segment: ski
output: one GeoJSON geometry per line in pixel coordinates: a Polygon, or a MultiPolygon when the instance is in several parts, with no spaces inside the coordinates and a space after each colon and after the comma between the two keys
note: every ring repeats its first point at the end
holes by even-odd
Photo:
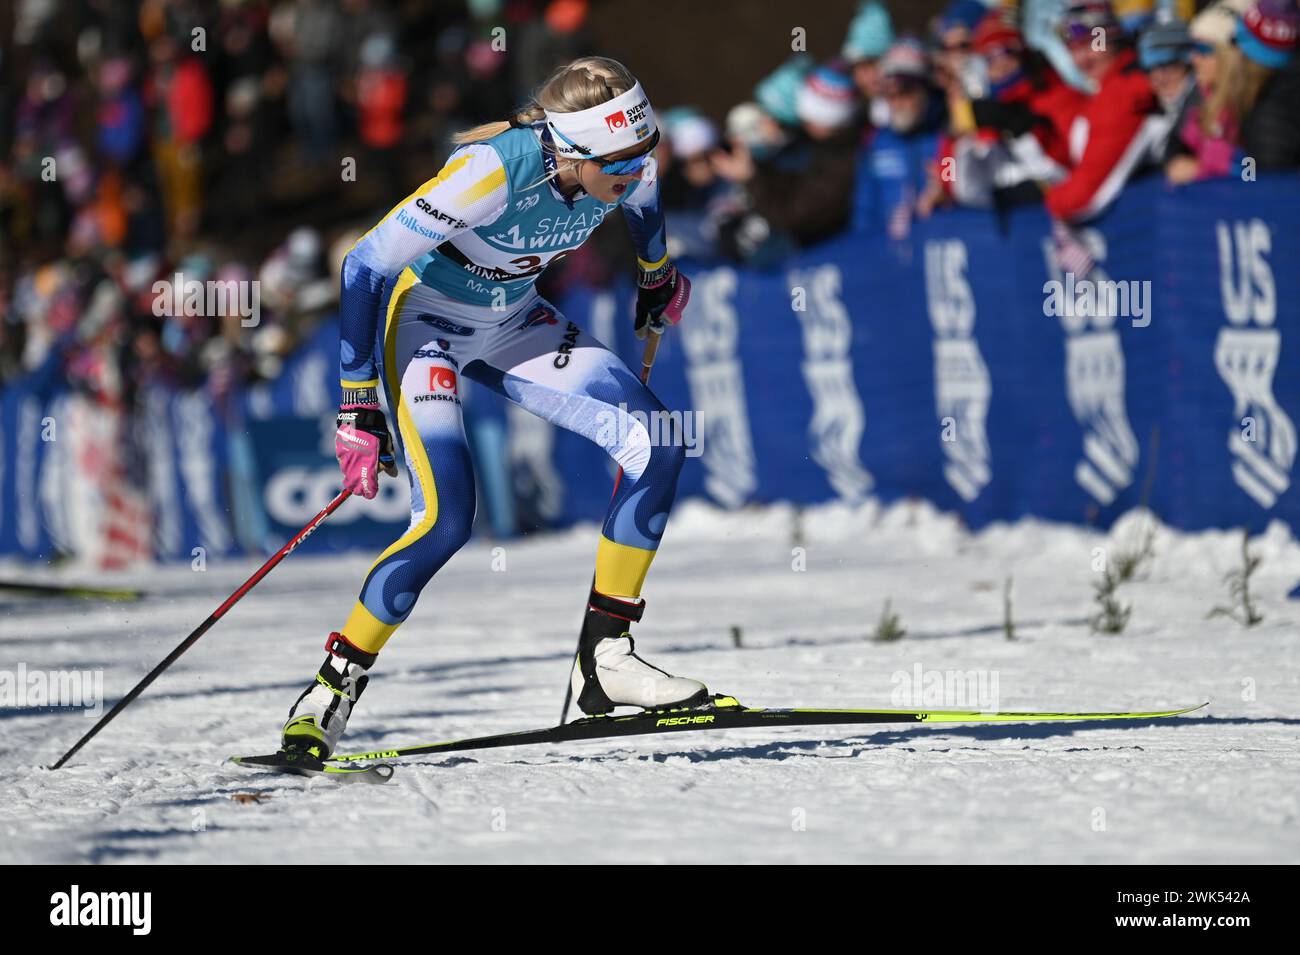
{"type": "Polygon", "coordinates": [[[299,754],[292,754],[281,751],[273,754],[230,757],[230,762],[246,767],[305,776],[323,776],[342,781],[386,782],[392,776],[394,768],[388,764],[378,763],[365,766],[331,765],[311,756],[299,754]]]}
{"type": "Polygon", "coordinates": [[[0,592],[12,592],[53,597],[63,597],[127,601],[142,599],[146,594],[141,590],[125,588],[106,588],[73,584],[55,584],[16,580],[0,579],[0,592]]]}
{"type": "Polygon", "coordinates": [[[718,696],[702,707],[589,717],[546,728],[375,750],[362,753],[332,755],[324,764],[344,766],[353,762],[504,747],[665,733],[763,727],[772,728],[795,726],[930,723],[1037,722],[1154,719],[1177,716],[1197,710],[1209,703],[1172,710],[1141,712],[982,712],[971,710],[903,709],[835,709],[801,708],[777,709],[746,707],[733,697],[718,696]]]}

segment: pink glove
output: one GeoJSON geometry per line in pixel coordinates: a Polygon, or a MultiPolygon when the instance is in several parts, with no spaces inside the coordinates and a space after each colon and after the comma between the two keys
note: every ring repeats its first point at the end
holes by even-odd
{"type": "Polygon", "coordinates": [[[346,404],[341,407],[336,420],[336,454],[343,477],[343,487],[366,499],[372,499],[378,494],[378,475],[381,470],[395,478],[397,474],[392,442],[383,413],[377,404],[346,404]]]}

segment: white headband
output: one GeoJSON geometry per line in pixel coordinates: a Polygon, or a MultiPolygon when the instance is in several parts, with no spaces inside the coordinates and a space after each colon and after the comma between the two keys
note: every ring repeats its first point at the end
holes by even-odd
{"type": "Polygon", "coordinates": [[[581,158],[602,157],[637,145],[648,140],[657,128],[652,108],[641,86],[638,82],[630,90],[598,106],[575,112],[558,112],[546,111],[546,121],[552,133],[556,152],[565,158],[581,158]]]}

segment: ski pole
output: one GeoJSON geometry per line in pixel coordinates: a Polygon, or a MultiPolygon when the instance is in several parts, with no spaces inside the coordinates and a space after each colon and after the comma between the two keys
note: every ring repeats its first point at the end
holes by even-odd
{"type": "MultiPolygon", "coordinates": [[[[667,327],[666,323],[659,321],[651,321],[649,325],[651,333],[647,338],[641,362],[642,366],[639,378],[643,385],[648,384],[651,370],[656,358],[659,345],[663,334],[667,327]]],[[[572,698],[572,679],[566,682],[565,696],[559,723],[564,724],[567,718],[567,714],[572,698]]],[[[616,493],[624,471],[620,465],[614,483],[614,490],[616,493]]],[[[575,651],[574,658],[575,664],[581,647],[581,632],[578,647],[575,651]]],[[[595,582],[593,575],[593,590],[595,582]]]]}
{"type": "Polygon", "coordinates": [[[222,616],[311,534],[352,494],[345,488],[230,596],[201,624],[194,630],[162,661],[139,682],[72,747],[49,769],[58,769],[135,699],[159,676],[215,624],[222,616]]]}

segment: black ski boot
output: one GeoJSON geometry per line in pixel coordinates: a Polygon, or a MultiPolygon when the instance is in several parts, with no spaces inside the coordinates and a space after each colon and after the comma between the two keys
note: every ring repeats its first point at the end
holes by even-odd
{"type": "Polygon", "coordinates": [[[377,658],[377,654],[368,653],[354,646],[341,633],[333,632],[325,644],[328,654],[313,682],[300,696],[292,706],[282,732],[282,749],[286,752],[300,753],[321,760],[331,755],[345,729],[351,710],[368,684],[367,671],[377,658]]]}
{"type": "Polygon", "coordinates": [[[592,589],[580,639],[578,656],[572,671],[571,686],[579,708],[587,715],[604,715],[620,705],[636,706],[651,710],[698,705],[708,700],[707,686],[695,680],[675,677],[645,661],[637,655],[629,629],[632,623],[641,619],[645,604],[643,599],[629,600],[607,596],[592,589]]]}

